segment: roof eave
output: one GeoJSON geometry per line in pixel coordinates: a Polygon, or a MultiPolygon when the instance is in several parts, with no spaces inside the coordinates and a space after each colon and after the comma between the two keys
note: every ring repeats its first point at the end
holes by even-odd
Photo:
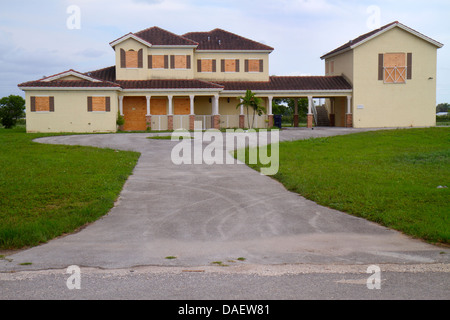
{"type": "Polygon", "coordinates": [[[321,57],[322,60],[328,58],[341,54],[348,51],[352,50],[357,47],[390,30],[396,27],[398,27],[405,31],[406,31],[432,44],[438,48],[441,48],[445,45],[412,29],[400,23],[395,23],[390,26],[383,29],[349,47],[331,54],[327,54],[321,57]]]}
{"type": "Polygon", "coordinates": [[[121,37],[114,41],[110,43],[110,46],[114,48],[119,44],[131,38],[135,40],[148,47],[152,47],[153,45],[150,43],[132,33],[130,33],[126,35],[122,37],[121,37]]]}
{"type": "Polygon", "coordinates": [[[75,91],[79,90],[88,91],[122,91],[122,87],[52,87],[30,86],[19,86],[21,85],[17,86],[23,91],[29,91],[33,90],[44,91],[75,91]]]}

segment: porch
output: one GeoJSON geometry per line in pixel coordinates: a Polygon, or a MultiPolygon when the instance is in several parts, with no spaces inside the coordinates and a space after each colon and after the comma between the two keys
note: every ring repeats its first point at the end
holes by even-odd
{"type": "MultiPolygon", "coordinates": [[[[229,128],[246,128],[248,123],[253,123],[252,127],[259,128],[267,128],[269,124],[267,115],[255,115],[254,120],[252,114],[247,115],[243,107],[238,108],[239,99],[236,97],[219,97],[219,95],[171,95],[160,95],[130,96],[132,95],[119,96],[119,113],[123,116],[125,121],[122,130],[127,131],[141,131],[150,130],[159,131],[183,129],[188,130],[194,130],[194,121],[201,121],[203,130],[214,128],[214,129],[229,128]]],[[[268,99],[264,99],[264,103],[267,104],[268,99]]]]}

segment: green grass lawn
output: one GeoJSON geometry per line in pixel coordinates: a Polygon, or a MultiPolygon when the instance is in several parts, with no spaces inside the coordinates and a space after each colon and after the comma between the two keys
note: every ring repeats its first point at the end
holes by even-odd
{"type": "Polygon", "coordinates": [[[23,127],[10,130],[0,129],[0,249],[14,249],[37,245],[63,234],[72,232],[106,214],[113,206],[126,180],[135,166],[139,157],[139,153],[75,146],[48,145],[32,142],[33,139],[50,134],[26,134],[23,127]]]}
{"type": "MultiPolygon", "coordinates": [[[[450,235],[450,128],[388,130],[353,134],[349,135],[280,143],[280,170],[274,177],[291,190],[322,205],[365,218],[414,237],[421,238],[430,242],[449,243],[450,235]]],[[[259,171],[260,165],[251,165],[259,171]]]]}

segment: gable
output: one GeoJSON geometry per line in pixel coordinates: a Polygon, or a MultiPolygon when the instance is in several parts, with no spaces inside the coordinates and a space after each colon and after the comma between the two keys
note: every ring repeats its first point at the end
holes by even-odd
{"type": "Polygon", "coordinates": [[[372,31],[368,33],[364,34],[333,50],[322,56],[321,59],[329,58],[347,51],[352,50],[388,32],[399,29],[404,31],[409,34],[430,44],[438,48],[440,48],[444,45],[402,24],[396,21],[380,28],[372,31]]]}

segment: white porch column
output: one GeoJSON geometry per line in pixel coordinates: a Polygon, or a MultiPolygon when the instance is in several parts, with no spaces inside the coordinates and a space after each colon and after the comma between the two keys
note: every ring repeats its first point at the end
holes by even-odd
{"type": "Polygon", "coordinates": [[[195,95],[191,95],[189,96],[190,98],[190,115],[194,115],[194,103],[195,95]]]}
{"type": "Polygon", "coordinates": [[[268,99],[268,110],[267,114],[269,115],[273,115],[272,108],[273,96],[269,96],[268,99]]]}
{"type": "Polygon", "coordinates": [[[351,109],[351,101],[352,97],[351,96],[347,96],[347,114],[352,114],[351,109]]]}
{"type": "Polygon", "coordinates": [[[308,114],[312,114],[313,101],[313,97],[312,96],[308,96],[308,114]]]}
{"type": "MultiPolygon", "coordinates": [[[[240,108],[240,115],[244,115],[244,107],[241,103],[240,108]]],[[[240,103],[244,102],[243,101],[243,99],[240,99],[240,103]]]]}
{"type": "Polygon", "coordinates": [[[123,116],[124,115],[123,110],[123,98],[124,98],[123,96],[119,96],[119,111],[121,116],[123,116]]]}
{"type": "Polygon", "coordinates": [[[173,95],[168,95],[168,99],[169,105],[168,115],[173,115],[173,95]]]}
{"type": "Polygon", "coordinates": [[[146,96],[147,106],[147,116],[150,116],[151,115],[151,111],[150,106],[151,108],[150,104],[151,96],[146,96]]]}
{"type": "Polygon", "coordinates": [[[219,115],[219,95],[215,95],[214,97],[213,110],[213,115],[219,115]]]}

